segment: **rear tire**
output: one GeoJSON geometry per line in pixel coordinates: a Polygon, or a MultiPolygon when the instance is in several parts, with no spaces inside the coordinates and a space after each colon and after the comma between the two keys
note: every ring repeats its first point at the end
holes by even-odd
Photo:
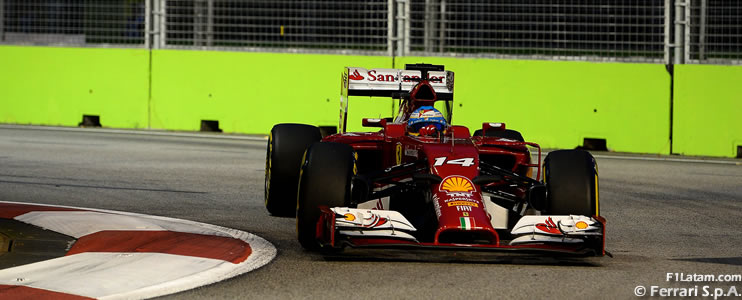
{"type": "Polygon", "coordinates": [[[319,129],[314,126],[299,124],[278,124],[273,127],[269,137],[266,156],[265,181],[265,207],[271,215],[283,217],[294,217],[299,173],[303,155],[308,146],[322,139],[319,129]]]}
{"type": "Polygon", "coordinates": [[[593,157],[589,152],[581,150],[560,150],[551,152],[545,157],[544,168],[544,177],[547,189],[547,197],[545,214],[552,215],[581,215],[588,216],[599,215],[598,176],[596,163],[593,157]]]}
{"type": "MultiPolygon", "coordinates": [[[[523,142],[525,141],[521,133],[515,130],[507,129],[503,131],[497,130],[488,130],[486,137],[504,138],[516,141],[523,142]]],[[[473,136],[482,136],[482,129],[478,129],[474,131],[473,136]]]]}
{"type": "Polygon", "coordinates": [[[307,149],[299,178],[299,190],[296,205],[296,215],[298,240],[302,247],[308,250],[318,250],[320,246],[316,239],[316,227],[321,213],[319,206],[324,205],[330,207],[346,207],[350,206],[351,188],[351,181],[354,174],[354,152],[351,146],[344,144],[326,142],[328,143],[315,143],[307,149]]]}

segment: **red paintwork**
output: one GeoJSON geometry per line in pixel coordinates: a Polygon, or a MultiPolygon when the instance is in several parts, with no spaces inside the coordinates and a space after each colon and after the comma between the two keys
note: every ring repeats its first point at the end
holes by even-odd
{"type": "Polygon", "coordinates": [[[434,88],[426,81],[422,81],[421,83],[416,85],[410,92],[411,101],[414,103],[419,103],[419,106],[429,105],[433,105],[437,98],[434,88]],[[428,98],[421,98],[416,95],[422,90],[428,90],[432,97],[428,98]]]}
{"type": "Polygon", "coordinates": [[[467,127],[458,125],[451,125],[448,130],[452,132],[453,132],[454,138],[463,139],[471,138],[471,135],[469,130],[467,127]]]}
{"type": "MultiPolygon", "coordinates": [[[[381,238],[346,237],[345,242],[355,247],[394,246],[408,247],[457,249],[464,250],[509,250],[526,251],[530,250],[541,251],[550,251],[566,253],[583,254],[586,249],[581,245],[559,244],[508,245],[496,244],[467,244],[445,243],[436,242],[432,243],[420,243],[408,240],[381,238]]],[[[317,237],[321,244],[333,247],[342,247],[335,238],[335,214],[327,206],[320,206],[322,212],[317,227],[317,237]]],[[[604,243],[600,255],[605,256],[604,243]]],[[[599,217],[599,221],[604,224],[604,219],[599,217]]]]}
{"type": "Polygon", "coordinates": [[[384,246],[408,246],[433,249],[438,248],[468,250],[502,250],[525,251],[531,250],[534,251],[551,251],[565,253],[584,254],[585,250],[589,250],[578,244],[542,244],[520,245],[499,245],[477,244],[434,243],[417,243],[412,241],[391,239],[373,238],[361,238],[351,237],[347,239],[348,243],[355,247],[384,246]]]}
{"type": "Polygon", "coordinates": [[[597,220],[597,221],[601,223],[602,231],[602,238],[601,251],[601,255],[604,256],[606,255],[605,244],[605,230],[606,220],[604,217],[595,215],[595,216],[592,217],[597,220]]]}
{"type": "Polygon", "coordinates": [[[561,234],[561,230],[558,227],[553,221],[551,217],[549,217],[546,221],[545,223],[540,223],[536,225],[536,228],[544,232],[555,234],[561,234]]]}
{"type": "MultiPolygon", "coordinates": [[[[430,164],[431,172],[444,179],[440,184],[431,186],[431,192],[437,205],[439,227],[436,233],[435,243],[439,243],[439,237],[443,232],[465,230],[461,225],[461,217],[469,217],[473,219],[474,226],[468,230],[482,232],[488,236],[492,245],[499,245],[498,232],[491,226],[489,214],[485,211],[480,189],[470,181],[478,175],[479,154],[506,154],[516,157],[515,172],[520,166],[539,167],[530,163],[530,153],[523,142],[515,143],[487,137],[471,137],[469,129],[463,126],[452,126],[442,133],[443,137],[426,137],[407,134],[406,123],[386,123],[378,133],[342,133],[325,137],[322,141],[349,144],[356,150],[379,150],[383,164],[380,169],[425,158],[430,164]],[[451,192],[440,188],[450,176],[465,177],[465,182],[471,185],[472,190],[464,192],[451,192]],[[444,162],[435,165],[438,160],[444,162]]],[[[400,113],[405,121],[411,112],[423,105],[431,105],[436,99],[416,99],[417,92],[424,89],[432,89],[427,81],[423,81],[412,90],[410,99],[401,107],[400,113]]],[[[334,241],[334,234],[323,231],[322,225],[330,225],[335,220],[326,220],[318,225],[317,235],[334,241]]]]}
{"type": "Polygon", "coordinates": [[[27,299],[42,300],[48,299],[49,300],[92,300],[93,298],[70,294],[21,285],[0,285],[0,300],[6,299],[21,300],[27,299]]]}
{"type": "MultiPolygon", "coordinates": [[[[527,176],[532,168],[537,168],[537,180],[540,180],[540,171],[541,151],[539,145],[534,143],[513,141],[491,137],[471,136],[469,129],[463,126],[451,126],[443,133],[443,137],[427,137],[408,134],[406,128],[406,122],[411,112],[423,105],[432,105],[435,99],[416,99],[416,92],[424,88],[430,87],[428,81],[422,81],[412,90],[410,99],[404,102],[400,108],[398,123],[386,122],[380,132],[366,133],[341,133],[325,137],[322,141],[349,144],[356,150],[377,150],[383,163],[377,169],[382,169],[426,158],[432,173],[444,179],[440,184],[431,184],[431,193],[437,205],[439,226],[433,243],[419,243],[402,240],[348,237],[348,241],[356,245],[396,245],[405,244],[423,246],[446,246],[511,249],[540,249],[573,252],[578,248],[566,245],[536,245],[518,246],[500,245],[497,231],[491,226],[490,218],[484,207],[480,187],[470,181],[479,175],[479,155],[507,155],[516,158],[512,171],[527,176]],[[490,244],[450,244],[439,240],[442,234],[451,231],[463,231],[478,232],[489,237],[490,244]],[[452,176],[464,177],[471,186],[472,190],[461,192],[450,192],[442,188],[447,178],[452,176]],[[474,226],[468,230],[462,227],[461,217],[472,217],[474,226]],[[536,163],[532,163],[528,146],[537,148],[539,158],[536,163]],[[472,205],[448,205],[455,201],[462,201],[472,205]],[[470,166],[464,159],[471,159],[470,166]],[[456,207],[467,207],[461,211],[456,207]],[[450,161],[458,162],[451,165],[450,161]]],[[[325,206],[317,226],[317,237],[322,244],[338,247],[335,237],[334,213],[325,206]]],[[[514,194],[524,198],[526,191],[522,188],[515,188],[514,194]]],[[[502,181],[489,184],[494,186],[506,183],[502,181]]],[[[488,127],[487,123],[482,127],[488,127]]],[[[505,128],[503,123],[501,130],[505,128]]]]}
{"type": "Polygon", "coordinates": [[[38,205],[18,203],[0,203],[0,218],[8,219],[12,219],[19,216],[23,215],[27,213],[38,211],[86,211],[82,209],[80,209],[63,207],[38,205]]]}
{"type": "Polygon", "coordinates": [[[81,253],[98,252],[139,252],[172,254],[223,260],[236,264],[244,261],[253,253],[250,245],[243,240],[227,237],[182,232],[164,231],[135,231],[116,230],[112,231],[101,231],[80,237],[66,255],[73,255],[81,253]]]}

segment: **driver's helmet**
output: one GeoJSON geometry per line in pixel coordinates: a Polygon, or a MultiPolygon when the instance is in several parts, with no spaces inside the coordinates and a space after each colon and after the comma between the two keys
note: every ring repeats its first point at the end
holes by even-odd
{"type": "Polygon", "coordinates": [[[422,106],[413,112],[412,113],[408,121],[408,132],[415,134],[421,133],[420,130],[424,128],[423,132],[427,133],[426,135],[443,131],[447,128],[447,123],[442,113],[433,107],[431,106],[422,106]]]}

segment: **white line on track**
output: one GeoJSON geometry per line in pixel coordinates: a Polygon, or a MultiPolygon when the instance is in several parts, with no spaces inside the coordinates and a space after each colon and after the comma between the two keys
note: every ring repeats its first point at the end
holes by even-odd
{"type": "Polygon", "coordinates": [[[267,140],[267,136],[232,135],[228,134],[210,133],[198,133],[176,132],[165,131],[147,130],[146,129],[140,130],[115,129],[103,128],[62,127],[48,126],[24,125],[13,125],[1,124],[0,129],[13,129],[36,130],[61,131],[72,132],[114,133],[117,134],[131,134],[155,136],[171,136],[180,137],[203,138],[224,139],[258,141],[262,142],[267,140]]]}
{"type": "MultiPolygon", "coordinates": [[[[674,162],[689,163],[703,163],[714,164],[733,165],[742,166],[742,161],[723,160],[715,159],[697,159],[680,156],[680,158],[643,156],[631,156],[620,154],[610,155],[612,154],[594,154],[593,152],[593,157],[601,159],[631,160],[650,161],[674,162]]],[[[543,160],[549,152],[544,151],[541,155],[543,160]]],[[[532,157],[536,157],[537,153],[531,152],[532,157]]]]}
{"type": "Polygon", "coordinates": [[[593,155],[595,158],[612,159],[636,160],[649,161],[663,161],[672,162],[695,163],[722,164],[729,165],[736,165],[741,166],[742,162],[721,160],[707,159],[676,158],[658,157],[642,157],[632,156],[610,155],[593,155]]]}
{"type": "MultiPolygon", "coordinates": [[[[236,140],[257,141],[263,142],[267,140],[267,136],[236,135],[212,133],[197,133],[177,132],[146,130],[120,129],[98,128],[64,127],[28,125],[18,125],[0,124],[0,129],[19,129],[42,130],[56,131],[79,132],[109,133],[124,134],[131,134],[155,136],[167,136],[197,138],[226,139],[236,140]]],[[[700,163],[732,165],[742,166],[742,161],[723,160],[715,159],[696,159],[683,157],[679,158],[663,157],[652,157],[600,154],[593,154],[594,158],[651,161],[677,162],[688,163],[700,163]]],[[[545,151],[541,153],[543,159],[549,152],[545,151]]]]}

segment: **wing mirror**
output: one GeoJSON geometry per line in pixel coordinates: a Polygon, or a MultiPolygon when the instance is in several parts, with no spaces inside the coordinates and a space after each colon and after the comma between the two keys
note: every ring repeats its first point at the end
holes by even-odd
{"type": "Polygon", "coordinates": [[[482,136],[486,136],[487,131],[505,131],[506,127],[505,123],[496,123],[486,122],[482,124],[482,136]]]}
{"type": "Polygon", "coordinates": [[[362,126],[365,127],[377,127],[384,128],[386,125],[387,121],[386,119],[376,118],[363,118],[362,121],[362,126]]]}

